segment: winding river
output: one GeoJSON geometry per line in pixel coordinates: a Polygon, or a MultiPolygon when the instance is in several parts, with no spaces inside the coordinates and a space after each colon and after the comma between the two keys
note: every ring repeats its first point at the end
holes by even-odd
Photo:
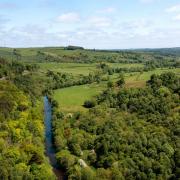
{"type": "Polygon", "coordinates": [[[52,132],[52,121],[51,123],[52,118],[52,114],[51,105],[47,97],[45,95],[44,100],[44,107],[45,127],[46,131],[45,129],[45,134],[46,142],[45,140],[46,150],[46,154],[49,158],[50,163],[53,168],[53,170],[55,174],[56,175],[58,180],[64,180],[65,178],[64,173],[58,166],[55,156],[55,148],[53,144],[52,135],[53,137],[52,132]]]}

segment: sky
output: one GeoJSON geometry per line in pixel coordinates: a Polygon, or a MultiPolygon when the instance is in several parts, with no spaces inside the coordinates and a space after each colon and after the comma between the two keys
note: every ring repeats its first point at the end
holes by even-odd
{"type": "Polygon", "coordinates": [[[15,47],[31,47],[54,46],[62,46],[73,45],[82,46],[86,48],[107,49],[118,49],[141,48],[153,48],[176,47],[180,47],[180,0],[0,0],[0,46],[15,47]]]}

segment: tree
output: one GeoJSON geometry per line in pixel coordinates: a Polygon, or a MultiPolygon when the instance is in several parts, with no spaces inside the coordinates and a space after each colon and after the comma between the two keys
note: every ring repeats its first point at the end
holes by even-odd
{"type": "Polygon", "coordinates": [[[87,100],[85,101],[83,106],[86,108],[91,108],[95,107],[96,104],[94,100],[87,100]]]}
{"type": "Polygon", "coordinates": [[[124,77],[123,74],[120,74],[119,79],[117,82],[118,87],[123,87],[125,83],[124,77]]]}
{"type": "Polygon", "coordinates": [[[113,88],[114,87],[114,83],[112,81],[108,81],[107,84],[108,89],[109,88],[113,88]]]}
{"type": "Polygon", "coordinates": [[[17,58],[15,59],[20,60],[21,58],[21,56],[20,52],[17,51],[17,49],[13,49],[13,55],[17,58]]]}

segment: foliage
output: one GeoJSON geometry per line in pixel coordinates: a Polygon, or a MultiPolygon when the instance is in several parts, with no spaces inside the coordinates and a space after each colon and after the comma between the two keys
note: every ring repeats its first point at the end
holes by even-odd
{"type": "Polygon", "coordinates": [[[176,179],[180,178],[180,154],[179,149],[180,121],[179,117],[180,95],[180,78],[173,73],[160,74],[166,71],[179,72],[179,59],[177,51],[169,54],[169,50],[165,53],[161,49],[160,52],[151,51],[119,51],[87,50],[73,45],[66,48],[61,47],[35,48],[0,48],[0,93],[0,179],[56,179],[44,154],[44,127],[42,119],[42,105],[40,101],[43,94],[48,95],[51,101],[53,116],[53,140],[57,151],[56,156],[58,164],[65,171],[69,179],[93,179],[97,180],[106,179],[176,179]],[[63,108],[65,104],[67,112],[75,112],[67,114],[63,108]],[[141,84],[136,89],[137,82],[141,84]],[[152,73],[156,73],[148,80],[152,73]],[[82,107],[83,103],[88,110],[82,107]],[[38,61],[38,65],[33,63],[38,61]],[[144,87],[147,79],[146,87],[144,87]],[[98,95],[95,99],[94,95],[98,95]]]}
{"type": "Polygon", "coordinates": [[[133,88],[129,89],[113,87],[109,88],[96,98],[96,106],[86,113],[75,114],[70,116],[58,116],[58,108],[54,109],[53,124],[55,143],[58,151],[57,155],[60,159],[60,165],[68,164],[65,166],[69,179],[94,179],[167,179],[179,179],[179,135],[180,120],[179,107],[180,103],[179,90],[179,78],[172,73],[167,73],[157,76],[152,76],[145,88],[133,88]],[[57,143],[59,138],[61,143],[57,143]]]}
{"type": "Polygon", "coordinates": [[[30,100],[28,96],[27,96],[14,85],[12,83],[5,81],[1,81],[0,84],[0,179],[48,179],[55,179],[51,169],[44,154],[44,147],[43,143],[44,139],[44,131],[43,118],[41,112],[42,109],[41,104],[36,104],[33,108],[30,100]]]}
{"type": "Polygon", "coordinates": [[[164,51],[168,53],[161,53],[161,51],[154,50],[150,51],[145,50],[137,51],[139,50],[133,51],[124,51],[116,50],[112,51],[98,50],[87,50],[77,46],[70,46],[66,47],[57,47],[35,48],[18,48],[14,49],[10,48],[0,48],[0,56],[4,57],[4,58],[16,60],[21,61],[25,61],[32,62],[37,61],[41,62],[45,61],[52,62],[74,62],[83,63],[81,62],[87,63],[102,62],[102,63],[106,62],[117,63],[137,63],[148,62],[152,61],[159,66],[165,65],[167,68],[167,64],[172,67],[176,65],[176,62],[178,62],[177,58],[179,55],[179,50],[178,49],[174,49],[168,50],[164,49],[164,51]],[[173,53],[176,52],[177,50],[177,53],[173,53]]]}
{"type": "Polygon", "coordinates": [[[92,100],[90,101],[91,100],[86,100],[84,103],[84,107],[87,108],[91,108],[95,107],[95,103],[97,103],[92,100]]]}

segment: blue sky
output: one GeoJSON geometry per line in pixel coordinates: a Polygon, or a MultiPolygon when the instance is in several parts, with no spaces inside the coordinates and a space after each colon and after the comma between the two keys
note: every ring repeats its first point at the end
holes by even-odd
{"type": "Polygon", "coordinates": [[[22,47],[43,46],[56,46],[77,45],[89,48],[110,49],[123,48],[149,48],[172,47],[180,46],[180,0],[33,0],[29,1],[17,0],[0,0],[0,46],[22,47]]]}

